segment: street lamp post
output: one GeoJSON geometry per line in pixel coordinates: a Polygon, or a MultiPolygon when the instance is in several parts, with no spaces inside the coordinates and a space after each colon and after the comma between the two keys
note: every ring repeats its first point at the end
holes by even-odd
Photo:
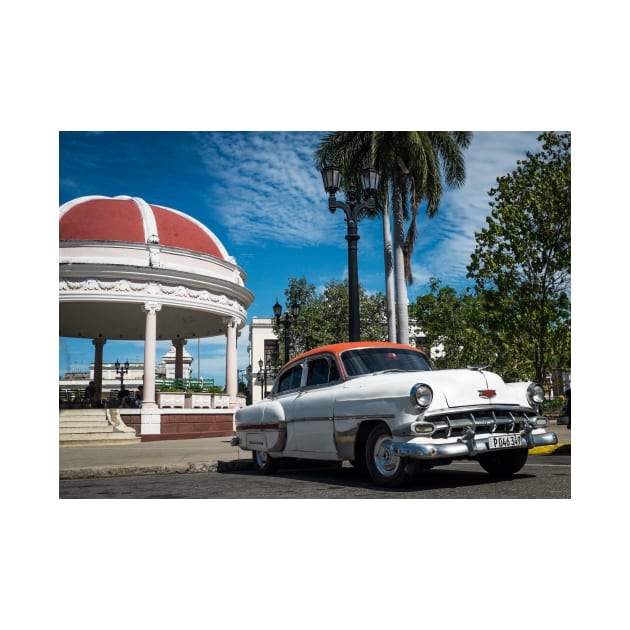
{"type": "Polygon", "coordinates": [[[129,372],[129,363],[127,360],[122,367],[117,359],[115,366],[116,374],[120,376],[120,390],[124,390],[124,375],[129,372]]]}
{"type": "Polygon", "coordinates": [[[300,303],[294,302],[291,306],[291,312],[286,312],[282,316],[282,307],[277,300],[273,307],[276,325],[283,328],[284,332],[284,363],[286,364],[289,360],[289,347],[290,337],[289,335],[291,324],[295,324],[299,315],[301,307],[300,303]]]}
{"type": "Polygon", "coordinates": [[[380,176],[378,170],[372,166],[362,169],[361,178],[363,189],[367,195],[367,199],[361,204],[354,186],[348,188],[346,202],[338,201],[335,196],[341,185],[341,173],[333,164],[323,168],[321,172],[324,187],[329,196],[329,209],[332,214],[338,207],[345,212],[347,227],[348,256],[349,324],[349,341],[360,341],[359,288],[358,278],[357,243],[359,239],[358,226],[360,215],[363,210],[374,210],[376,206],[375,198],[380,176]]]}

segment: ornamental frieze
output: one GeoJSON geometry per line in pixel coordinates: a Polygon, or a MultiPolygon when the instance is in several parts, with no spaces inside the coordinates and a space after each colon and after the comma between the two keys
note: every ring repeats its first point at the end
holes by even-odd
{"type": "Polygon", "coordinates": [[[124,279],[110,281],[91,278],[79,281],[60,279],[59,284],[59,293],[88,293],[92,292],[105,293],[113,295],[136,295],[140,297],[144,296],[172,298],[187,300],[208,304],[212,304],[233,309],[246,316],[247,311],[239,301],[231,298],[224,294],[215,294],[205,289],[197,290],[181,285],[169,285],[153,282],[134,282],[124,279]]]}

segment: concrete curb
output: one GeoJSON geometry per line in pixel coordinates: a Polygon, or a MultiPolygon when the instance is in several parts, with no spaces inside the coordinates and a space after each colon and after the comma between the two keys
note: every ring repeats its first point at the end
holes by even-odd
{"type": "Polygon", "coordinates": [[[560,443],[555,445],[535,447],[529,450],[529,455],[549,455],[556,454],[571,455],[571,443],[560,443]]]}
{"type": "Polygon", "coordinates": [[[135,476],[218,472],[251,469],[252,461],[245,460],[223,461],[219,460],[218,462],[204,462],[183,464],[135,466],[131,465],[67,469],[60,471],[59,480],[65,480],[104,478],[122,476],[135,476]]]}

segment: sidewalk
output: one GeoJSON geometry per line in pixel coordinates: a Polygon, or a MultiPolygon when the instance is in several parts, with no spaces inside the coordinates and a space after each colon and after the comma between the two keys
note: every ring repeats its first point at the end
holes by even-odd
{"type": "MultiPolygon", "coordinates": [[[[251,466],[251,452],[230,445],[231,437],[219,437],[182,440],[151,441],[138,444],[120,445],[68,446],[59,447],[59,479],[75,479],[131,475],[182,473],[218,471],[251,466]]],[[[547,455],[555,452],[570,453],[570,431],[563,425],[557,425],[553,421],[548,428],[558,436],[558,445],[551,447],[539,447],[529,452],[533,455],[547,455]]]]}
{"type": "Polygon", "coordinates": [[[231,437],[218,437],[178,440],[151,441],[137,444],[122,445],[66,446],[59,447],[59,463],[60,479],[72,479],[132,475],[206,472],[251,465],[251,452],[230,445],[231,437]]]}

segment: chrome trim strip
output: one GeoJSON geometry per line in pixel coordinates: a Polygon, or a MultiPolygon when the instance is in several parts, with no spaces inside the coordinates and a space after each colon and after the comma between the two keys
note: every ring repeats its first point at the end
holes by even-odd
{"type": "Polygon", "coordinates": [[[335,416],[334,419],[336,421],[350,421],[354,420],[358,421],[371,420],[384,420],[396,418],[394,414],[374,414],[372,415],[359,415],[335,416]]]}
{"type": "Polygon", "coordinates": [[[236,427],[236,431],[275,431],[286,430],[286,423],[282,422],[275,422],[273,423],[262,423],[238,424],[236,427]]]}
{"type": "Polygon", "coordinates": [[[328,422],[332,422],[333,418],[329,416],[324,417],[313,417],[293,418],[287,419],[285,423],[289,424],[301,422],[320,422],[324,421],[328,422]]]}

